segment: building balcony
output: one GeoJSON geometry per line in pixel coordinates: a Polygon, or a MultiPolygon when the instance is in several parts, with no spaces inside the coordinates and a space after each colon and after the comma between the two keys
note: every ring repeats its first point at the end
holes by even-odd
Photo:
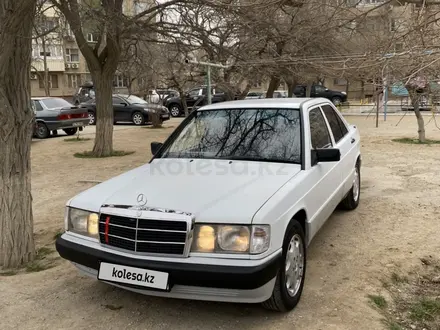
{"type": "MultiPolygon", "coordinates": [[[[47,64],[47,68],[49,72],[64,72],[65,70],[65,64],[64,59],[49,59],[49,58],[46,60],[47,64]]],[[[33,71],[44,72],[44,62],[43,58],[36,58],[32,59],[32,64],[31,70],[33,71]]]]}

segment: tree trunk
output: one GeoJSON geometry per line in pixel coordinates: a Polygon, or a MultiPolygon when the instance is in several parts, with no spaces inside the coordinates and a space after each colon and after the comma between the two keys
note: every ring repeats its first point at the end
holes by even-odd
{"type": "Polygon", "coordinates": [[[311,93],[313,85],[313,83],[312,82],[308,82],[306,88],[306,96],[307,98],[311,97],[311,93]]]}
{"type": "Polygon", "coordinates": [[[113,152],[113,129],[114,117],[112,99],[113,89],[112,91],[113,75],[103,71],[92,71],[92,77],[96,92],[96,133],[93,151],[94,156],[101,157],[110,156],[113,152]]]}
{"type": "Polygon", "coordinates": [[[30,151],[33,122],[33,112],[30,106],[30,79],[32,23],[35,13],[36,0],[3,0],[0,6],[0,43],[2,47],[0,54],[0,212],[0,267],[9,268],[17,267],[34,259],[35,253],[33,234],[33,218],[32,207],[30,151]]]}
{"type": "Polygon", "coordinates": [[[43,60],[44,76],[44,84],[45,94],[46,96],[50,96],[49,76],[48,66],[47,65],[46,46],[46,41],[44,35],[42,38],[43,60]]]}
{"type": "Polygon", "coordinates": [[[182,103],[183,108],[185,117],[188,117],[189,113],[187,104],[186,100],[186,96],[184,91],[180,86],[178,89],[182,103]]]}
{"type": "Polygon", "coordinates": [[[297,82],[292,80],[293,81],[289,80],[287,81],[288,93],[288,97],[291,98],[294,94],[293,92],[297,85],[297,82]]]}
{"type": "Polygon", "coordinates": [[[420,111],[420,95],[415,92],[416,91],[412,91],[409,93],[411,100],[412,105],[414,108],[414,113],[416,117],[418,126],[418,138],[419,142],[423,143],[426,141],[424,120],[422,115],[420,111]]]}
{"type": "Polygon", "coordinates": [[[363,100],[365,97],[365,82],[362,78],[361,83],[361,99],[363,100]]]}
{"type": "Polygon", "coordinates": [[[252,86],[251,83],[248,82],[246,85],[245,89],[241,92],[237,99],[240,100],[242,100],[246,98],[247,94],[248,94],[251,87],[252,86]]]}
{"type": "Polygon", "coordinates": [[[273,94],[275,90],[279,87],[280,82],[280,78],[276,76],[272,76],[270,81],[269,84],[266,94],[266,98],[273,98],[273,94]]]}
{"type": "Polygon", "coordinates": [[[152,125],[154,128],[158,128],[162,127],[162,121],[160,115],[160,111],[157,109],[153,109],[153,111],[151,113],[151,121],[152,125]]]}

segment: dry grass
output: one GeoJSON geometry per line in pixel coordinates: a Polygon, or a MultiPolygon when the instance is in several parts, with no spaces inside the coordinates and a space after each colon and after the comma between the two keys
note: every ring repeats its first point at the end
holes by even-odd
{"type": "Polygon", "coordinates": [[[424,144],[428,145],[435,144],[440,144],[440,140],[435,140],[427,139],[423,142],[421,142],[417,139],[411,138],[395,138],[397,139],[392,139],[393,142],[396,142],[406,144],[424,144]]]}
{"type": "Polygon", "coordinates": [[[394,330],[401,329],[440,329],[440,260],[430,256],[421,259],[421,264],[414,268],[405,276],[393,272],[384,286],[392,300],[388,303],[383,296],[369,296],[370,299],[383,315],[386,322],[390,329],[394,330]]]}
{"type": "Polygon", "coordinates": [[[110,155],[106,156],[97,156],[92,152],[94,151],[87,151],[76,153],[74,155],[75,157],[80,158],[99,158],[116,157],[120,157],[134,154],[136,152],[134,151],[128,151],[118,150],[114,150],[110,155]]]}

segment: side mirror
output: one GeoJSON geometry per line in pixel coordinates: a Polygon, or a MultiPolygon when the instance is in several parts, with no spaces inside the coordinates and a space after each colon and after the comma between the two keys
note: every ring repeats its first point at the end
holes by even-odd
{"type": "Polygon", "coordinates": [[[329,91],[329,89],[327,88],[325,88],[325,91],[329,91]]]}
{"type": "Polygon", "coordinates": [[[127,106],[127,103],[123,102],[121,102],[122,107],[123,106],[127,106]]]}
{"type": "Polygon", "coordinates": [[[340,150],[335,148],[326,148],[322,149],[316,149],[312,150],[312,165],[314,165],[320,162],[335,162],[340,161],[340,150]]]}
{"type": "Polygon", "coordinates": [[[163,143],[157,142],[151,142],[151,151],[154,156],[160,149],[163,145],[163,143]]]}

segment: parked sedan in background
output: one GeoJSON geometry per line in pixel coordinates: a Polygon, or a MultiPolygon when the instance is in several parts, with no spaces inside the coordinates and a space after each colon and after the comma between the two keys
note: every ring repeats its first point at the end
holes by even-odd
{"type": "Polygon", "coordinates": [[[62,98],[54,97],[35,97],[30,99],[35,115],[35,125],[34,136],[41,139],[49,137],[51,133],[55,133],[59,130],[63,130],[67,135],[74,135],[78,130],[82,130],[84,126],[87,126],[89,122],[88,113],[82,109],[78,108],[62,98]]]}
{"type": "Polygon", "coordinates": [[[265,93],[261,92],[250,92],[246,95],[245,99],[256,99],[261,98],[261,96],[265,93]]]}
{"type": "MultiPolygon", "coordinates": [[[[114,114],[114,123],[121,122],[132,122],[136,125],[142,125],[152,120],[153,111],[159,111],[161,121],[165,121],[170,119],[170,114],[167,108],[159,104],[149,103],[141,98],[134,95],[114,94],[112,98],[114,114]]],[[[87,109],[89,121],[89,125],[94,125],[99,118],[97,118],[96,109],[96,102],[94,98],[88,101],[80,104],[81,109],[87,109]]]]}

